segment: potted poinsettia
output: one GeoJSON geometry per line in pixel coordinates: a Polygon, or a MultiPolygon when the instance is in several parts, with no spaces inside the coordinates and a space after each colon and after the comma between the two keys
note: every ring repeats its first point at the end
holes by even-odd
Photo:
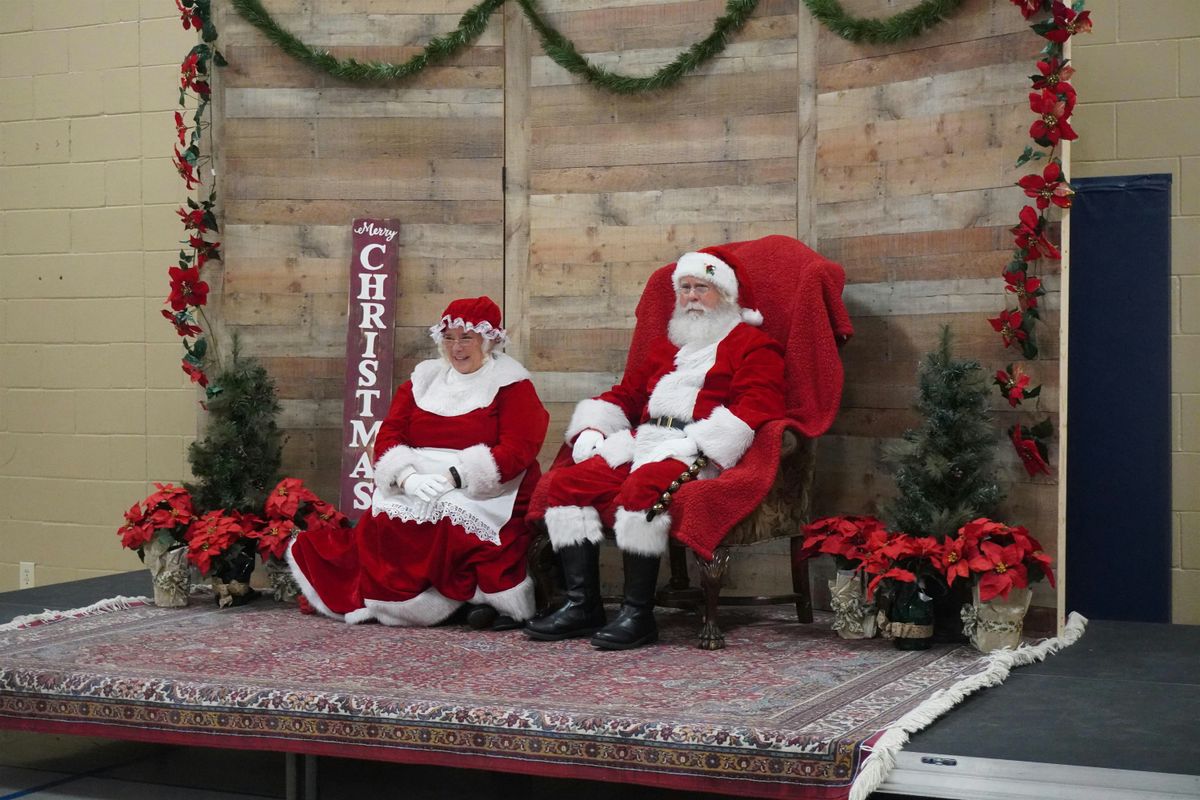
{"type": "Polygon", "coordinates": [[[155,604],[164,607],[180,607],[188,604],[189,571],[186,559],[186,534],[194,518],[192,498],[184,488],[168,484],[155,483],[156,491],[124,513],[125,524],[117,530],[124,547],[135,550],[151,572],[155,604]]]}
{"type": "Polygon", "coordinates": [[[299,589],[286,563],[286,551],[292,537],[303,531],[311,531],[319,529],[349,527],[349,521],[347,517],[307,488],[299,478],[285,478],[269,493],[264,506],[264,520],[249,534],[258,541],[258,551],[263,560],[275,599],[287,602],[299,596],[299,589]]]}
{"type": "Polygon", "coordinates": [[[825,554],[834,556],[837,567],[837,576],[829,583],[834,620],[833,627],[843,639],[872,638],[876,632],[876,609],[866,596],[863,572],[864,564],[887,539],[887,531],[878,519],[868,516],[834,516],[816,520],[804,527],[804,551],[810,556],[825,554]]]}
{"type": "Polygon", "coordinates": [[[884,544],[876,549],[864,563],[864,572],[871,577],[867,590],[868,599],[875,598],[880,608],[880,627],[885,636],[894,639],[897,648],[904,650],[928,649],[932,642],[934,619],[933,598],[945,593],[946,585],[940,566],[944,546],[934,536],[920,537],[900,532],[890,534],[884,544]]]}
{"type": "Polygon", "coordinates": [[[1019,644],[1025,615],[1032,597],[1030,584],[1044,578],[1054,587],[1053,562],[1036,538],[1023,526],[1011,526],[985,518],[978,518],[964,525],[955,537],[946,538],[941,567],[949,584],[963,578],[973,582],[973,604],[963,608],[964,632],[982,653],[1003,648],[1014,648],[1019,644]]]}
{"type": "Polygon", "coordinates": [[[250,586],[250,577],[254,569],[256,548],[255,542],[247,533],[256,525],[256,518],[219,509],[204,514],[193,521],[187,532],[187,558],[202,574],[209,577],[221,607],[246,604],[258,595],[250,586]]]}

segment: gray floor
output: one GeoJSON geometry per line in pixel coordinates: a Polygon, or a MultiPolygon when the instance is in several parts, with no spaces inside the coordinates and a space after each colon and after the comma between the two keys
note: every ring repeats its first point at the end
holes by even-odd
{"type": "MultiPolygon", "coordinates": [[[[1200,627],[1092,621],[1082,641],[1045,661],[1014,671],[1003,685],[975,694],[909,743],[906,751],[1190,775],[1200,775],[1200,627]]],[[[282,754],[157,745],[66,736],[0,731],[0,800],[95,798],[174,798],[202,800],[285,796],[285,758],[282,754]]],[[[442,768],[320,758],[318,781],[322,800],[398,794],[410,800],[429,798],[546,798],[652,800],[717,797],[649,788],[442,768]]],[[[111,596],[148,594],[150,587],[147,572],[131,573],[0,594],[0,624],[20,615],[81,607],[111,596]]]]}

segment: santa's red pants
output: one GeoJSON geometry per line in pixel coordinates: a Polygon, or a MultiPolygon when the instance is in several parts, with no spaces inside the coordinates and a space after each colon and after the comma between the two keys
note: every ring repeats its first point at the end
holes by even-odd
{"type": "Polygon", "coordinates": [[[547,507],[566,506],[596,507],[604,524],[612,527],[617,507],[632,511],[645,511],[657,502],[670,484],[688,470],[688,465],[675,459],[647,463],[631,471],[631,463],[611,468],[601,456],[594,456],[579,463],[556,468],[542,477],[548,484],[546,491],[547,507]]]}

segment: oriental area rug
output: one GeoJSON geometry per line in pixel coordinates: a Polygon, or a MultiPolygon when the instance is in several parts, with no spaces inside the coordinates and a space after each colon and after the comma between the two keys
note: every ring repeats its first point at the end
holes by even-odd
{"type": "Polygon", "coordinates": [[[1064,637],[986,657],[964,646],[903,653],[884,640],[844,641],[829,629],[828,616],[802,626],[786,610],[725,610],[721,619],[729,647],[715,653],[696,649],[697,615],[661,610],[662,643],[628,652],[600,652],[583,640],[554,643],[530,642],[519,632],[477,632],[461,627],[406,629],[336,623],[266,600],[225,611],[202,601],[182,609],[159,609],[138,598],[116,598],[85,609],[18,620],[0,627],[0,726],[232,748],[252,748],[573,777],[757,797],[828,798],[863,797],[883,780],[899,748],[918,730],[976,689],[1002,682],[1011,667],[1041,658],[1081,635],[1082,618],[1073,618],[1064,637]]]}

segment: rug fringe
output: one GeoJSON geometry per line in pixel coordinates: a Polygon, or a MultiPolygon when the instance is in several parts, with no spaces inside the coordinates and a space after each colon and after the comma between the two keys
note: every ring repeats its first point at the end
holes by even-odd
{"type": "Polygon", "coordinates": [[[121,610],[151,604],[151,598],[144,596],[118,596],[102,600],[85,607],[67,610],[46,610],[40,613],[18,616],[8,623],[0,624],[0,632],[23,628],[35,623],[53,622],[69,618],[76,618],[109,611],[121,610]]]}
{"type": "Polygon", "coordinates": [[[975,691],[1002,683],[1013,668],[1036,662],[1076,642],[1083,634],[1088,620],[1077,612],[1071,612],[1061,637],[1050,638],[1033,645],[1023,644],[1015,650],[1000,650],[985,656],[988,666],[981,672],[963,679],[947,689],[940,691],[892,724],[874,744],[871,753],[864,761],[851,786],[849,800],[864,800],[881,785],[895,765],[897,755],[908,741],[911,735],[923,729],[975,691]]]}

